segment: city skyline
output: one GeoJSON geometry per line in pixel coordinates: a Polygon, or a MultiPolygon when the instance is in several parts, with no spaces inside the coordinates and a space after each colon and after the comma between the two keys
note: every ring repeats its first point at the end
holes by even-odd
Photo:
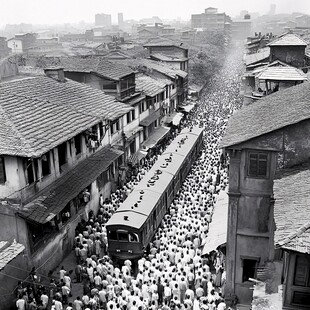
{"type": "Polygon", "coordinates": [[[301,0],[294,1],[288,0],[263,0],[259,1],[251,0],[246,2],[242,1],[218,0],[210,0],[206,2],[199,0],[187,1],[170,0],[169,2],[161,0],[153,1],[134,0],[130,2],[125,0],[120,0],[116,2],[109,2],[105,0],[92,0],[89,2],[78,0],[56,0],[52,1],[46,0],[14,0],[3,3],[3,8],[0,13],[0,27],[10,24],[26,23],[37,24],[48,24],[77,23],[82,21],[93,24],[96,13],[104,13],[112,15],[112,23],[117,23],[117,13],[121,12],[124,13],[124,20],[132,19],[139,20],[146,17],[159,16],[160,18],[169,20],[180,18],[183,20],[190,20],[191,14],[203,13],[204,9],[210,6],[218,8],[220,12],[224,12],[232,17],[238,16],[241,10],[247,10],[250,12],[258,12],[260,15],[269,13],[271,3],[276,5],[276,13],[287,13],[300,12],[306,14],[310,14],[310,7],[306,0],[301,0]]]}

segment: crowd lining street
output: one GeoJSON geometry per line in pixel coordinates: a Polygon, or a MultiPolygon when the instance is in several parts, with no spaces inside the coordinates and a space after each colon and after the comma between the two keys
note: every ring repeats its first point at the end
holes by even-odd
{"type": "MultiPolygon", "coordinates": [[[[242,49],[232,48],[224,63],[221,71],[207,84],[197,105],[182,121],[181,127],[199,126],[204,128],[204,145],[200,155],[170,207],[153,239],[149,252],[137,262],[137,269],[129,259],[120,265],[112,261],[107,254],[107,236],[104,224],[150,168],[160,153],[164,151],[163,145],[153,157],[147,159],[145,166],[139,168],[127,183],[112,194],[109,200],[99,199],[100,208],[98,214],[89,214],[88,222],[84,221],[77,226],[74,253],[75,259],[73,272],[69,272],[72,265],[66,265],[66,259],[54,275],[47,286],[21,284],[18,290],[19,297],[16,303],[18,310],[50,309],[57,310],[88,310],[107,309],[111,310],[122,309],[134,310],[155,309],[169,310],[178,309],[186,310],[201,309],[227,309],[224,301],[225,293],[225,258],[221,252],[215,251],[210,255],[203,256],[202,251],[212,216],[217,195],[222,190],[226,190],[228,183],[227,160],[218,147],[219,141],[223,135],[230,115],[243,104],[239,95],[241,76],[243,71],[242,56],[242,49]]],[[[35,269],[31,276],[34,282],[37,280],[35,269]]]]}

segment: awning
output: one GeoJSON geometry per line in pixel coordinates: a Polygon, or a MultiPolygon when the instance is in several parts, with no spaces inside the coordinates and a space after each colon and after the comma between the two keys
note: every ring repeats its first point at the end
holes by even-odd
{"type": "Polygon", "coordinates": [[[18,213],[22,217],[26,219],[40,224],[44,224],[54,218],[73,198],[77,197],[79,193],[97,179],[100,174],[109,168],[112,163],[123,154],[123,151],[118,150],[109,146],[106,146],[78,164],[71,170],[51,184],[51,185],[44,189],[30,202],[23,207],[18,213]]]}
{"type": "Polygon", "coordinates": [[[160,141],[169,133],[170,129],[169,127],[160,127],[154,130],[154,131],[149,137],[142,145],[143,151],[147,151],[149,149],[153,147],[160,141]]]}
{"type": "Polygon", "coordinates": [[[177,113],[177,115],[175,115],[172,121],[172,123],[174,126],[178,126],[180,122],[184,115],[182,114],[184,113],[177,113]]]}
{"type": "Polygon", "coordinates": [[[183,112],[187,112],[187,113],[189,112],[195,107],[196,103],[191,103],[186,105],[182,106],[184,105],[179,106],[179,109],[183,112]]]}
{"type": "Polygon", "coordinates": [[[160,110],[158,110],[154,112],[144,119],[140,121],[140,125],[148,127],[151,124],[160,117],[160,110]]]}
{"type": "Polygon", "coordinates": [[[227,239],[227,229],[228,207],[228,196],[225,191],[221,191],[217,198],[211,222],[209,226],[209,231],[203,247],[202,254],[203,255],[210,253],[212,251],[216,250],[218,246],[225,244],[227,239]]]}
{"type": "Polygon", "coordinates": [[[0,271],[6,267],[9,263],[11,261],[19,255],[25,248],[26,247],[22,244],[18,243],[14,240],[12,243],[7,241],[0,241],[0,271]]]}
{"type": "Polygon", "coordinates": [[[146,151],[138,150],[138,151],[134,153],[134,154],[129,157],[128,162],[133,164],[141,162],[139,161],[144,158],[145,156],[146,158],[147,153],[146,151]]]}

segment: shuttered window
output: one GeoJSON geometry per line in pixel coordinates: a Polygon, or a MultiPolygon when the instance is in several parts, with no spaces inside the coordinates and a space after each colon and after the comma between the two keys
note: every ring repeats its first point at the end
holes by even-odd
{"type": "Polygon", "coordinates": [[[4,157],[0,157],[0,184],[4,184],[6,181],[6,175],[5,168],[4,157]]]}
{"type": "Polygon", "coordinates": [[[259,153],[249,152],[248,155],[248,176],[253,177],[267,177],[268,171],[268,155],[265,153],[259,153]]]}
{"type": "Polygon", "coordinates": [[[294,285],[298,286],[309,287],[310,287],[310,259],[307,257],[303,255],[297,255],[296,258],[295,270],[294,277],[294,285]]]}

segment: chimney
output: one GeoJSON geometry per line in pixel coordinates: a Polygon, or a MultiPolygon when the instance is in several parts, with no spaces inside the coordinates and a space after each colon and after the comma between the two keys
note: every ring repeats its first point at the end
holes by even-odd
{"type": "Polygon", "coordinates": [[[60,82],[65,82],[65,80],[64,71],[62,67],[49,67],[44,69],[44,73],[47,74],[45,75],[56,80],[60,82]]]}

